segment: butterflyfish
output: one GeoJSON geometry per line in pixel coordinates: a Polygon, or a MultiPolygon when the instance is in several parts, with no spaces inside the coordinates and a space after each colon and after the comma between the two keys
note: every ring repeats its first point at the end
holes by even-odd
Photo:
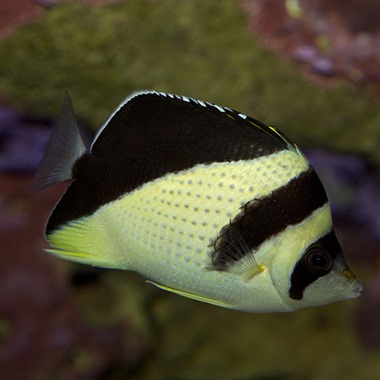
{"type": "Polygon", "coordinates": [[[159,288],[193,299],[228,308],[250,312],[285,312],[305,307],[322,305],[359,296],[362,288],[347,265],[333,227],[331,211],[324,187],[311,165],[296,145],[278,130],[235,110],[188,97],[152,91],[137,92],[122,102],[97,133],[89,150],[85,148],[77,126],[69,94],[65,95],[61,113],[33,182],[33,189],[38,190],[71,178],[70,184],[49,218],[45,234],[50,247],[47,251],[61,258],[105,268],[115,268],[137,272],[159,288]]]}

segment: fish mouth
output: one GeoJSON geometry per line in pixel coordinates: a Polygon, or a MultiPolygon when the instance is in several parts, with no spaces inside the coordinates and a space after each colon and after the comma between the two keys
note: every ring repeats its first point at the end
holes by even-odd
{"type": "Polygon", "coordinates": [[[363,286],[359,283],[357,281],[356,288],[353,289],[352,294],[352,298],[356,298],[360,296],[362,292],[363,288],[363,286]]]}
{"type": "Polygon", "coordinates": [[[353,272],[349,269],[347,267],[347,269],[343,271],[343,276],[350,282],[350,286],[352,289],[351,298],[356,298],[360,296],[363,289],[363,286],[357,281],[356,277],[353,272]]]}
{"type": "Polygon", "coordinates": [[[347,268],[347,269],[343,271],[343,275],[350,280],[356,280],[356,276],[354,274],[351,270],[347,268]]]}

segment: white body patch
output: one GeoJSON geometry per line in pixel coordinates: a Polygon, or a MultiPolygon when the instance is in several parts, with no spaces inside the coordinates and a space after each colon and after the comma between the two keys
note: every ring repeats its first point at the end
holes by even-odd
{"type": "MultiPolygon", "coordinates": [[[[227,225],[247,202],[267,195],[290,181],[308,168],[308,163],[294,151],[285,150],[270,156],[264,156],[254,160],[220,163],[208,165],[200,164],[188,170],[177,173],[172,173],[144,185],[118,200],[103,206],[91,216],[82,219],[55,232],[49,240],[52,246],[69,251],[69,247],[57,246],[59,241],[66,241],[69,234],[72,240],[76,230],[85,230],[91,241],[86,243],[78,238],[73,246],[82,245],[82,251],[97,250],[91,253],[92,262],[96,263],[95,257],[108,259],[107,266],[136,271],[148,279],[168,287],[226,303],[227,307],[244,309],[245,301],[251,305],[252,300],[245,298],[266,294],[265,298],[256,303],[258,310],[266,311],[277,310],[283,302],[272,284],[268,270],[261,272],[250,281],[244,281],[242,276],[233,273],[210,270],[213,244],[223,226],[227,225]]],[[[269,265],[264,260],[257,264],[269,265]]],[[[80,254],[77,261],[81,261],[80,254]]],[[[284,311],[288,307],[283,305],[284,311]]]]}

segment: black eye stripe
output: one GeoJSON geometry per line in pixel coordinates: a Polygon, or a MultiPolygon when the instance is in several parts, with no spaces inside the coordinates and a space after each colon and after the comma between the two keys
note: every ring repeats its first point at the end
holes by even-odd
{"type": "Polygon", "coordinates": [[[302,257],[295,266],[291,278],[291,285],[289,291],[289,297],[296,300],[300,300],[303,298],[303,294],[306,287],[321,277],[330,272],[333,263],[336,257],[341,250],[341,248],[333,230],[309,246],[302,257]],[[318,248],[324,253],[326,261],[329,261],[329,266],[327,262],[326,263],[326,268],[318,268],[314,267],[314,271],[311,267],[314,264],[309,261],[310,252],[316,251],[318,248]]]}

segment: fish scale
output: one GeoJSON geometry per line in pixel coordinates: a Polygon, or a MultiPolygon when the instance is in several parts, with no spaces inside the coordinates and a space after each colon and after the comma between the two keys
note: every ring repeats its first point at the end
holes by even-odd
{"type": "Polygon", "coordinates": [[[34,188],[41,189],[66,179],[73,180],[53,211],[46,228],[46,237],[50,247],[47,251],[60,257],[81,263],[138,272],[159,288],[197,300],[228,308],[252,312],[272,312],[289,311],[357,297],[362,288],[346,264],[333,229],[330,208],[323,186],[309,163],[296,146],[279,131],[237,111],[188,97],[154,92],[144,92],[133,95],[121,104],[98,132],[90,149],[86,152],[77,128],[70,99],[66,94],[57,128],[54,130],[45,156],[34,180],[34,188]]]}
{"type": "MultiPolygon", "coordinates": [[[[294,151],[284,151],[275,158],[268,156],[252,162],[252,166],[247,166],[246,162],[218,163],[207,165],[200,165],[183,173],[172,174],[147,184],[117,201],[102,207],[92,218],[96,220],[107,220],[107,224],[112,223],[111,236],[113,243],[111,252],[106,255],[102,248],[102,254],[109,257],[123,251],[126,246],[133,254],[115,256],[112,261],[118,268],[134,270],[149,278],[160,279],[166,283],[195,291],[197,287],[192,286],[195,271],[201,278],[214,273],[207,270],[213,249],[212,244],[221,230],[239,211],[242,206],[249,201],[267,195],[274,189],[287,183],[289,179],[296,176],[307,168],[307,163],[294,151]],[[253,186],[249,180],[258,165],[267,172],[269,181],[265,187],[253,186]],[[165,274],[165,268],[175,266],[177,270],[173,278],[173,273],[165,274]],[[289,170],[277,175],[277,166],[287,166],[289,170]],[[155,252],[148,263],[143,258],[150,252],[155,252]],[[192,271],[192,276],[185,281],[188,270],[192,271]],[[180,283],[176,278],[183,278],[180,283]],[[230,189],[226,196],[226,188],[230,189]],[[199,186],[199,180],[203,185],[199,186]],[[199,210],[195,214],[194,209],[199,210]]],[[[102,226],[99,231],[93,231],[88,236],[102,236],[102,226]]]]}

